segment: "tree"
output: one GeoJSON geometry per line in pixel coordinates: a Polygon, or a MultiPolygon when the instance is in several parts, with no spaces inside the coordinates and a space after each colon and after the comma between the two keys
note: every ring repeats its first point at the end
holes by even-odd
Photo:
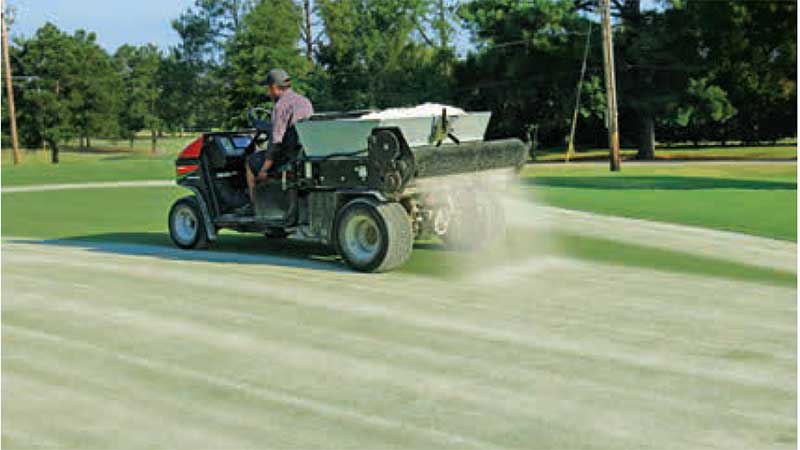
{"type": "Polygon", "coordinates": [[[122,80],[122,106],[120,114],[120,126],[125,137],[129,139],[132,147],[136,133],[143,129],[149,129],[151,133],[152,152],[156,152],[157,138],[157,132],[161,126],[158,107],[158,100],[160,92],[158,77],[162,56],[158,48],[151,44],[138,47],[124,45],[118,48],[114,56],[114,62],[122,80]]]}
{"type": "Polygon", "coordinates": [[[83,145],[90,146],[90,136],[115,133],[117,129],[118,96],[120,81],[108,55],[96,43],[94,34],[79,30],[70,36],[48,22],[36,31],[32,38],[18,40],[14,56],[31,80],[21,92],[19,101],[22,137],[25,145],[38,145],[42,142],[50,142],[52,147],[62,140],[74,135],[80,137],[83,145]]]}
{"type": "Polygon", "coordinates": [[[20,139],[24,147],[40,147],[48,141],[57,142],[72,136],[71,119],[71,112],[66,106],[66,98],[60,84],[72,65],[70,50],[71,46],[70,37],[51,24],[45,24],[30,39],[21,38],[16,40],[16,45],[10,48],[11,60],[18,64],[23,75],[30,77],[25,83],[17,83],[17,104],[20,139]]]}
{"type": "Polygon", "coordinates": [[[781,137],[796,136],[797,112],[797,50],[796,46],[797,26],[797,5],[793,2],[706,2],[695,0],[684,0],[679,5],[686,13],[686,26],[693,33],[705,64],[708,83],[716,85],[727,93],[727,98],[738,113],[721,128],[722,140],[736,139],[746,142],[773,141],[781,137]]]}
{"type": "Polygon", "coordinates": [[[181,123],[173,126],[181,127],[188,126],[199,128],[211,128],[227,122],[230,114],[224,81],[228,46],[233,37],[243,25],[245,16],[258,5],[265,3],[254,0],[197,0],[171,23],[173,28],[180,36],[180,43],[170,52],[168,66],[161,74],[168,87],[181,87],[183,90],[170,92],[168,103],[170,122],[180,117],[181,123]],[[187,114],[180,114],[177,109],[183,107],[187,114]]]}
{"type": "Polygon", "coordinates": [[[228,105],[235,122],[242,124],[246,110],[267,100],[264,88],[260,86],[260,82],[271,68],[280,67],[287,71],[294,78],[294,87],[303,90],[303,78],[308,69],[309,63],[301,53],[299,47],[301,33],[302,11],[299,6],[290,0],[274,0],[261,3],[243,17],[240,28],[232,37],[226,48],[224,73],[228,105]]]}
{"type": "Polygon", "coordinates": [[[710,85],[707,78],[690,79],[689,86],[678,107],[674,121],[685,130],[685,136],[697,146],[702,139],[708,140],[718,136],[714,136],[715,125],[723,123],[735,115],[737,111],[728,100],[727,93],[717,85],[710,85]]]}
{"type": "Polygon", "coordinates": [[[333,101],[327,108],[338,109],[371,108],[411,104],[433,100],[443,101],[449,98],[448,87],[448,76],[437,62],[437,50],[415,37],[431,6],[430,0],[389,0],[379,1],[357,0],[319,0],[318,5],[320,16],[324,25],[326,41],[319,49],[319,61],[325,73],[326,91],[320,97],[333,101]]]}
{"type": "Polygon", "coordinates": [[[96,42],[95,33],[77,30],[72,37],[69,50],[72,54],[69,70],[65,74],[62,84],[67,101],[67,107],[71,110],[72,123],[87,148],[91,146],[90,140],[92,136],[116,134],[118,129],[117,114],[119,107],[120,80],[109,56],[96,42]]]}
{"type": "MultiPolygon", "coordinates": [[[[575,89],[583,56],[588,20],[579,16],[570,1],[540,1],[523,3],[513,0],[478,0],[464,4],[458,14],[477,45],[477,51],[469,54],[466,60],[456,67],[457,94],[469,109],[490,109],[494,114],[488,132],[490,136],[525,136],[529,125],[538,124],[540,141],[548,145],[562,144],[568,132],[574,103],[575,89]]],[[[597,124],[602,116],[605,102],[598,73],[601,66],[598,27],[594,27],[588,77],[583,86],[581,115],[597,124]]]]}
{"type": "Polygon", "coordinates": [[[229,39],[239,30],[245,15],[264,2],[252,0],[195,0],[194,4],[188,8],[176,19],[172,21],[172,27],[179,34],[181,41],[179,48],[184,59],[199,64],[205,64],[220,65],[224,56],[225,48],[229,39]]]}

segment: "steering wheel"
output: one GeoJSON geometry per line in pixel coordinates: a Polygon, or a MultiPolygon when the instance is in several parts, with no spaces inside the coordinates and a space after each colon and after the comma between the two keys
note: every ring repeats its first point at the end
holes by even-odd
{"type": "Polygon", "coordinates": [[[268,109],[261,107],[255,107],[248,110],[247,115],[248,120],[253,127],[258,131],[263,132],[267,132],[271,131],[271,121],[269,120],[271,111],[268,109]]]}

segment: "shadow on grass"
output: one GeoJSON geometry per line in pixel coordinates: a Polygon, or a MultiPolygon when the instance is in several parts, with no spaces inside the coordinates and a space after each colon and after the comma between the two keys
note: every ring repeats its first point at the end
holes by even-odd
{"type": "Polygon", "coordinates": [[[133,232],[131,233],[109,233],[75,236],[59,239],[35,241],[41,244],[85,248],[91,251],[129,256],[143,256],[156,257],[168,260],[240,264],[252,264],[331,271],[347,271],[346,267],[339,262],[336,255],[324,246],[279,239],[270,239],[257,235],[223,235],[207,250],[185,250],[175,247],[167,233],[149,232],[133,232]]]}
{"type": "MultiPolygon", "coordinates": [[[[411,259],[397,272],[433,278],[446,278],[505,267],[509,270],[534,258],[545,258],[553,256],[620,267],[628,267],[724,279],[756,282],[789,287],[797,285],[796,273],[678,251],[668,250],[561,232],[550,235],[532,235],[526,230],[514,230],[504,242],[488,251],[480,252],[452,251],[438,243],[429,241],[415,243],[411,259]],[[538,240],[546,240],[553,248],[537,246],[538,240]]],[[[82,248],[90,251],[127,256],[143,256],[175,261],[262,265],[267,275],[270,266],[317,270],[340,273],[344,276],[352,272],[328,246],[281,239],[270,239],[254,234],[223,234],[209,250],[182,250],[174,246],[167,233],[153,232],[133,232],[129,233],[104,233],[40,241],[20,240],[15,242],[82,248]]],[[[530,277],[553,276],[551,274],[532,271],[530,277]]]]}
{"type": "MultiPolygon", "coordinates": [[[[178,261],[190,261],[241,264],[253,264],[342,272],[351,272],[336,253],[329,247],[324,245],[283,239],[269,239],[256,234],[224,234],[206,250],[185,250],[175,247],[167,232],[122,232],[120,233],[104,233],[34,241],[39,244],[85,248],[91,251],[128,256],[146,256],[178,261]]],[[[425,272],[429,265],[419,261],[415,263],[412,258],[411,264],[402,271],[412,273],[425,272]]],[[[414,244],[414,249],[431,250],[445,250],[441,243],[423,242],[414,244]]]]}
{"type": "Polygon", "coordinates": [[[797,190],[797,182],[760,180],[726,179],[706,177],[647,176],[634,176],[614,177],[590,176],[588,177],[535,177],[523,179],[523,183],[536,186],[561,187],[581,189],[599,189],[622,190],[644,189],[661,190],[696,190],[719,189],[768,190],[797,190]]]}

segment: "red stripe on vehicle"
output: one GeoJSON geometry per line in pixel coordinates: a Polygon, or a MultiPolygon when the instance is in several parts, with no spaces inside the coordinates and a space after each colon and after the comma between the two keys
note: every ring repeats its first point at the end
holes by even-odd
{"type": "Polygon", "coordinates": [[[193,141],[179,154],[179,158],[198,158],[200,154],[202,146],[203,141],[203,137],[202,135],[193,141]]]}
{"type": "Polygon", "coordinates": [[[182,175],[196,171],[198,169],[198,165],[194,164],[195,165],[183,165],[177,166],[177,175],[182,175]]]}

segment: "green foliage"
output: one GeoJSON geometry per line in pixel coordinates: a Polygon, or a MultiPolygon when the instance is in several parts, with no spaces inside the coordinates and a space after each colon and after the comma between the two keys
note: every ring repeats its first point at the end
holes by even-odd
{"type": "Polygon", "coordinates": [[[167,120],[173,130],[185,127],[207,129],[218,127],[228,122],[230,112],[225,90],[224,64],[227,56],[226,47],[234,35],[241,27],[245,15],[254,8],[254,0],[196,0],[193,4],[172,22],[173,29],[179,34],[181,40],[178,46],[172,49],[167,65],[161,74],[165,87],[171,89],[162,106],[166,112],[167,120]]]}
{"type": "Polygon", "coordinates": [[[321,109],[349,109],[372,108],[413,104],[425,101],[444,100],[448,98],[447,88],[448,80],[442,62],[448,58],[447,40],[435,48],[419,41],[417,37],[433,6],[429,0],[387,0],[378,2],[363,0],[319,0],[317,4],[325,29],[328,42],[319,48],[319,61],[325,72],[326,84],[316,83],[323,90],[322,98],[331,102],[321,105],[321,109]]]}
{"type": "MultiPolygon", "coordinates": [[[[459,15],[478,43],[478,52],[470,54],[467,59],[456,67],[455,77],[458,81],[458,96],[469,109],[490,110],[494,112],[490,133],[494,136],[524,136],[528,125],[539,124],[539,140],[547,144],[561,144],[568,132],[585,44],[585,35],[589,28],[589,21],[577,14],[571,1],[550,1],[520,2],[509,0],[477,0],[463,5],[459,10],[459,15]]],[[[590,70],[583,86],[582,116],[597,119],[602,117],[604,98],[601,90],[602,82],[594,70],[590,70]]],[[[589,68],[598,68],[600,55],[598,28],[594,26],[590,54],[589,68]]]]}
{"type": "Polygon", "coordinates": [[[117,50],[114,56],[114,61],[121,76],[123,89],[122,96],[123,105],[119,118],[122,135],[132,140],[137,132],[143,129],[150,129],[154,133],[161,127],[161,120],[157,106],[160,93],[158,78],[162,57],[158,48],[151,44],[138,47],[123,45],[117,50]]]}
{"type": "Polygon", "coordinates": [[[709,85],[707,78],[691,79],[685,94],[675,113],[674,120],[677,125],[684,129],[688,139],[697,142],[708,136],[709,129],[713,129],[714,125],[723,123],[735,115],[737,111],[731,104],[725,91],[717,85],[709,85]]]}
{"type": "Polygon", "coordinates": [[[67,101],[67,106],[71,113],[72,123],[79,135],[84,137],[88,145],[90,136],[114,134],[117,130],[116,114],[119,110],[120,80],[110,57],[96,42],[96,35],[79,30],[73,35],[71,48],[66,49],[72,53],[70,70],[66,72],[63,82],[67,101]]]}
{"type": "MultiPolygon", "coordinates": [[[[196,0],[171,23],[181,41],[163,52],[152,45],[119,47],[112,57],[95,43],[95,34],[80,30],[70,35],[47,23],[31,37],[18,39],[11,50],[14,74],[33,76],[15,84],[20,136],[23,146],[40,147],[45,140],[62,141],[73,137],[130,136],[141,130],[209,129],[244,125],[244,111],[268,100],[258,82],[271,67],[283,67],[293,76],[295,87],[311,98],[318,111],[393,107],[436,101],[494,113],[488,136],[526,136],[529,125],[538,124],[538,141],[547,146],[562,145],[569,131],[587,31],[597,9],[598,0],[471,0],[315,0],[308,5],[298,0],[196,0]],[[466,58],[456,59],[456,31],[467,30],[472,46],[466,58]],[[313,31],[304,30],[303,6],[309,6],[313,31]],[[311,58],[304,45],[311,39],[311,58]]],[[[724,2],[697,0],[643,2],[639,0],[614,0],[615,52],[622,144],[632,147],[640,140],[640,157],[654,132],[661,143],[709,140],[755,142],[796,136],[796,4],[789,2],[724,2]]],[[[604,120],[605,101],[600,27],[593,22],[587,72],[582,84],[577,135],[578,144],[603,147],[607,141],[604,120]]],[[[3,110],[4,145],[8,142],[7,109],[3,110]]]]}
{"type": "Polygon", "coordinates": [[[267,100],[266,89],[259,84],[271,68],[279,67],[284,69],[296,80],[293,84],[296,89],[303,89],[303,76],[308,69],[307,59],[301,54],[298,46],[302,19],[300,8],[290,0],[276,0],[259,4],[242,19],[241,25],[225,48],[226,52],[226,62],[223,71],[227,87],[227,99],[231,113],[234,117],[238,117],[237,124],[244,125],[244,111],[267,100]]]}
{"type": "Polygon", "coordinates": [[[157,108],[161,119],[167,129],[178,130],[190,126],[194,110],[191,106],[196,103],[192,96],[197,84],[194,70],[191,63],[182,59],[177,49],[173,49],[161,60],[157,76],[160,93],[157,100],[157,108]]]}
{"type": "Polygon", "coordinates": [[[117,129],[117,114],[119,107],[120,80],[108,55],[95,41],[95,35],[81,30],[69,35],[59,30],[49,22],[39,29],[32,38],[18,40],[13,59],[24,69],[26,75],[33,77],[20,91],[18,98],[20,136],[24,145],[39,146],[43,140],[50,139],[57,141],[74,134],[86,139],[91,136],[113,134],[117,129]]]}
{"type": "Polygon", "coordinates": [[[696,38],[707,66],[709,82],[718,86],[726,92],[731,103],[738,112],[719,132],[722,140],[734,139],[751,142],[776,139],[787,136],[796,136],[797,112],[796,104],[797,52],[796,44],[797,28],[797,5],[793,2],[708,2],[693,0],[685,0],[683,7],[687,20],[684,26],[692,31],[696,38]]]}

